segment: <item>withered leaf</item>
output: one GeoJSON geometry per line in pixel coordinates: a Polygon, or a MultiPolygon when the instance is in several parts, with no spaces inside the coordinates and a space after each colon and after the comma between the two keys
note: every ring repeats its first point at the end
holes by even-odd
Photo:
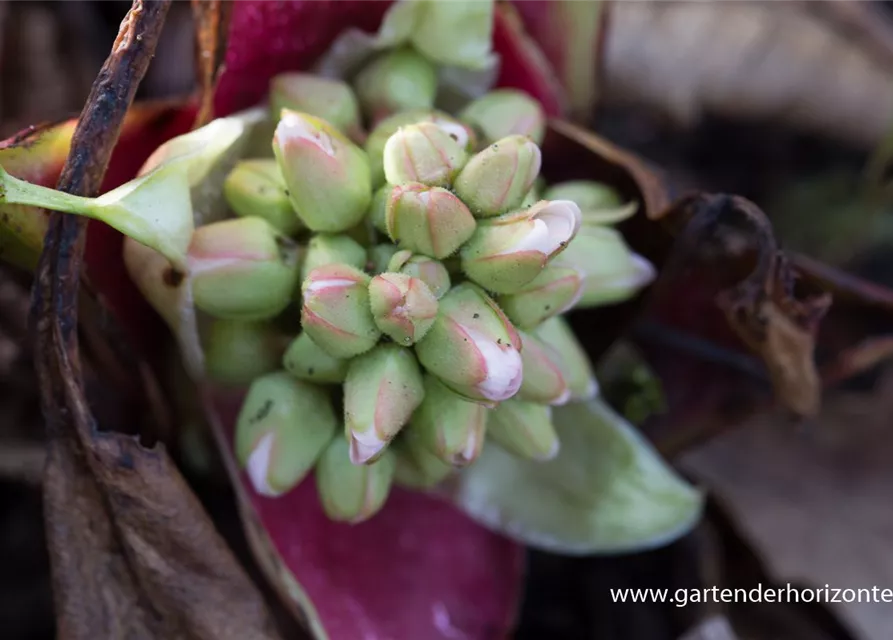
{"type": "MultiPolygon", "coordinates": [[[[683,198],[661,216],[669,225],[684,225],[664,277],[672,278],[685,262],[697,269],[707,269],[719,291],[715,299],[736,334],[765,364],[779,401],[798,416],[812,416],[819,410],[821,385],[814,358],[815,338],[819,322],[830,304],[830,294],[796,290],[797,274],[778,247],[769,222],[764,213],[750,201],[737,196],[698,194],[683,198]]],[[[664,289],[682,284],[678,280],[664,289]]]]}
{"type": "Polygon", "coordinates": [[[873,148],[889,129],[893,103],[893,26],[874,3],[852,2],[707,2],[655,1],[612,3],[605,45],[603,95],[608,102],[647,104],[669,113],[683,123],[695,123],[704,112],[754,119],[779,119],[788,125],[873,148]]]}

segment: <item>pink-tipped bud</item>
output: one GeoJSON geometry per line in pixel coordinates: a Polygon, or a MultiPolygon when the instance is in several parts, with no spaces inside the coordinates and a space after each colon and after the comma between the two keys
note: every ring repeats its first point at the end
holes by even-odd
{"type": "Polygon", "coordinates": [[[473,280],[487,289],[499,293],[511,293],[519,290],[534,279],[542,270],[549,260],[561,252],[576,235],[581,221],[579,208],[571,201],[541,201],[529,209],[479,222],[473,236],[461,249],[463,271],[473,280]]]}
{"type": "Polygon", "coordinates": [[[386,207],[386,225],[389,236],[402,247],[407,248],[415,252],[441,259],[451,255],[473,235],[476,225],[475,220],[466,206],[451,191],[438,187],[430,187],[420,183],[408,183],[393,188],[386,207]]]}
{"type": "Polygon", "coordinates": [[[394,473],[395,461],[393,453],[385,451],[381,458],[374,463],[363,465],[354,465],[349,458],[350,445],[342,436],[336,436],[322,455],[316,467],[316,480],[320,501],[327,516],[336,521],[348,522],[354,524],[367,520],[380,510],[384,504],[389,493],[394,473]]]}
{"type": "Polygon", "coordinates": [[[218,318],[253,320],[271,318],[279,314],[289,303],[298,278],[298,246],[280,233],[262,218],[248,217],[215,222],[195,229],[189,249],[188,258],[193,298],[196,307],[218,318]]]}
{"type": "Polygon", "coordinates": [[[424,390],[421,373],[412,351],[393,344],[381,344],[371,351],[351,361],[344,387],[344,405],[345,427],[350,444],[350,459],[355,464],[363,464],[376,460],[388,444],[409,420],[411,415],[423,400],[424,390]]]}
{"type": "Polygon", "coordinates": [[[307,114],[284,110],[273,139],[273,150],[289,191],[289,197],[298,216],[309,229],[320,232],[338,232],[356,226],[368,210],[372,197],[371,180],[367,157],[364,152],[330,124],[307,114]]]}
{"type": "Polygon", "coordinates": [[[434,186],[448,187],[467,160],[467,154],[456,134],[450,134],[436,124],[428,122],[400,127],[386,142],[383,153],[384,172],[387,182],[393,185],[400,185],[413,182],[434,186]]]}
{"type": "Polygon", "coordinates": [[[430,331],[415,347],[420,361],[425,368],[462,396],[484,404],[493,404],[514,396],[520,388],[522,379],[521,342],[516,330],[494,301],[475,285],[465,283],[453,288],[440,300],[438,316],[430,331]]]}
{"type": "Polygon", "coordinates": [[[476,217],[493,217],[518,208],[533,185],[541,169],[541,153],[539,147],[529,139],[522,136],[509,136],[494,143],[470,158],[455,180],[454,191],[469,207],[476,217]]]}
{"type": "Polygon", "coordinates": [[[453,138],[466,153],[470,153],[476,148],[477,140],[473,130],[469,127],[447,114],[439,111],[421,110],[411,110],[397,113],[383,120],[375,127],[366,140],[365,149],[369,158],[373,184],[376,188],[386,182],[384,170],[384,149],[389,138],[404,126],[426,122],[433,123],[439,127],[448,135],[453,138]]]}
{"type": "Polygon", "coordinates": [[[386,270],[402,273],[419,279],[427,285],[436,299],[442,298],[450,288],[451,282],[449,273],[442,262],[423,255],[413,255],[410,251],[405,250],[394,253],[386,270]]]}
{"type": "Polygon", "coordinates": [[[517,292],[499,297],[500,306],[515,325],[523,329],[533,329],[547,319],[561,314],[573,308],[579,300],[584,290],[584,275],[576,268],[549,265],[532,281],[517,292]]]}
{"type": "Polygon", "coordinates": [[[313,341],[333,357],[342,359],[354,357],[371,349],[378,341],[381,334],[374,322],[370,308],[368,289],[370,277],[355,268],[339,264],[331,264],[314,269],[302,283],[303,303],[301,317],[302,326],[313,341]]]}
{"type": "Polygon", "coordinates": [[[428,375],[425,378],[425,398],[413,415],[409,428],[418,435],[425,446],[447,464],[458,467],[466,466],[477,459],[483,446],[487,416],[487,409],[483,405],[466,400],[449,389],[434,376],[428,375]]]}
{"type": "Polygon", "coordinates": [[[372,278],[369,287],[369,297],[373,317],[379,329],[399,344],[406,346],[413,344],[424,337],[431,327],[437,314],[438,302],[426,284],[419,279],[400,273],[383,273],[372,278]]]}
{"type": "Polygon", "coordinates": [[[295,379],[283,371],[259,377],[252,384],[244,401],[236,423],[235,450],[240,464],[245,468],[256,492],[264,496],[273,497],[283,494],[298,484],[313,467],[317,459],[335,433],[337,422],[328,394],[318,387],[295,379]]]}
{"type": "Polygon", "coordinates": [[[551,350],[558,354],[557,362],[561,368],[565,380],[570,391],[570,400],[576,402],[592,399],[598,394],[599,387],[587,354],[583,346],[579,342],[567,322],[562,317],[554,317],[542,323],[533,333],[551,350]]]}

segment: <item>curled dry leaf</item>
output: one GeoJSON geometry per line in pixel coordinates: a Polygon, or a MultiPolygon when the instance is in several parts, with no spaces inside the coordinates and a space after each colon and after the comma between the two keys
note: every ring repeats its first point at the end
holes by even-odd
{"type": "MultiPolygon", "coordinates": [[[[77,336],[77,300],[86,224],[54,213],[50,219],[32,298],[37,369],[48,438],[43,497],[59,636],[76,640],[92,638],[277,638],[262,598],[228,550],[163,449],[148,450],[126,435],[99,432],[85,398],[77,336]]],[[[123,22],[112,51],[98,77],[71,139],[71,150],[57,184],[62,191],[91,196],[98,191],[136,89],[146,72],[170,2],[143,3],[137,0],[123,22]]]]}
{"type": "Polygon", "coordinates": [[[830,304],[829,294],[805,293],[795,289],[796,274],[785,257],[779,250],[768,219],[752,202],[737,196],[699,194],[680,199],[662,218],[673,225],[684,224],[675,252],[666,268],[670,275],[684,261],[712,274],[714,281],[721,289],[716,298],[716,303],[737,335],[765,364],[779,400],[799,416],[812,416],[819,410],[821,385],[814,359],[815,338],[819,322],[830,304]]]}
{"type": "Polygon", "coordinates": [[[610,102],[646,104],[668,112],[684,123],[693,123],[704,113],[712,112],[735,117],[781,120],[790,125],[873,148],[889,129],[893,103],[893,26],[874,3],[836,2],[612,2],[604,51],[603,95],[610,102]]]}

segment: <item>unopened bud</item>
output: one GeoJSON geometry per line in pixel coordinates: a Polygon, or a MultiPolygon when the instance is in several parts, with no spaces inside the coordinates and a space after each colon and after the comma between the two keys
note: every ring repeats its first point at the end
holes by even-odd
{"type": "Polygon", "coordinates": [[[473,280],[487,289],[499,293],[510,293],[519,290],[534,279],[542,270],[548,261],[561,252],[575,236],[580,226],[580,212],[576,205],[569,201],[542,201],[529,209],[478,222],[474,235],[461,249],[463,271],[473,280]]]}
{"type": "Polygon", "coordinates": [[[376,462],[363,465],[356,465],[351,462],[349,456],[350,444],[338,434],[331,442],[320,458],[316,468],[316,481],[320,501],[326,514],[332,520],[355,524],[368,519],[378,512],[384,504],[389,493],[394,473],[395,459],[392,452],[386,450],[376,462]]]}
{"type": "Polygon", "coordinates": [[[396,463],[394,480],[396,484],[418,490],[430,489],[440,483],[453,471],[453,467],[443,461],[423,443],[420,436],[415,429],[406,428],[388,449],[394,452],[396,463]]]}
{"type": "Polygon", "coordinates": [[[412,351],[393,344],[381,344],[370,352],[351,361],[344,387],[344,401],[345,429],[350,442],[350,460],[356,464],[363,464],[377,459],[388,444],[409,420],[411,415],[423,400],[424,390],[421,373],[412,351]]]}
{"type": "Polygon", "coordinates": [[[313,269],[332,264],[344,264],[361,270],[365,268],[367,260],[366,250],[357,242],[346,234],[315,234],[309,241],[302,266],[301,272],[302,280],[306,278],[313,269]]]}
{"type": "Polygon", "coordinates": [[[240,464],[245,468],[256,492],[263,496],[274,497],[285,493],[297,485],[313,467],[322,452],[336,432],[337,421],[327,393],[319,388],[295,379],[283,371],[258,378],[252,383],[241,409],[236,423],[235,450],[240,464]]]}
{"type": "Polygon", "coordinates": [[[437,90],[437,77],[435,68],[428,60],[411,49],[405,48],[390,51],[382,54],[374,60],[357,75],[355,84],[361,105],[368,118],[374,123],[395,113],[411,110],[432,108],[437,90]]]}
{"type": "Polygon", "coordinates": [[[460,142],[457,135],[448,133],[438,125],[430,122],[424,122],[399,128],[386,142],[383,153],[384,172],[387,182],[393,185],[400,185],[412,182],[421,183],[431,186],[447,187],[466,162],[467,154],[460,142]]]}
{"type": "Polygon", "coordinates": [[[518,208],[533,185],[541,167],[541,152],[537,145],[525,137],[516,135],[507,137],[495,142],[469,159],[455,180],[454,191],[469,207],[476,217],[489,217],[499,215],[518,208]]]}
{"type": "Polygon", "coordinates": [[[463,202],[448,190],[438,187],[430,187],[420,183],[409,183],[393,188],[386,207],[386,225],[389,236],[401,246],[422,254],[440,259],[451,255],[473,235],[476,225],[475,220],[463,202]]]}
{"type": "Polygon", "coordinates": [[[522,342],[522,359],[524,375],[518,398],[543,404],[558,405],[564,404],[570,399],[571,393],[562,371],[559,353],[531,333],[519,332],[522,342]]]}
{"type": "Polygon", "coordinates": [[[423,338],[431,327],[437,314],[438,302],[426,284],[420,280],[404,274],[386,272],[372,278],[369,287],[369,297],[373,317],[379,329],[399,344],[408,346],[423,338]]]}
{"type": "Polygon", "coordinates": [[[499,305],[516,326],[523,329],[533,329],[547,319],[565,312],[574,307],[579,300],[584,290],[584,281],[583,274],[575,268],[549,265],[533,280],[517,292],[499,297],[499,305]]]}
{"type": "Polygon", "coordinates": [[[385,234],[387,233],[387,223],[386,219],[387,213],[387,206],[394,187],[390,185],[386,184],[376,190],[370,205],[369,214],[369,218],[374,228],[378,231],[385,234]]]}
{"type": "Polygon", "coordinates": [[[309,73],[289,72],[276,75],[271,82],[269,100],[273,119],[278,122],[283,109],[305,113],[328,122],[342,133],[354,139],[358,138],[362,131],[358,102],[350,86],[341,80],[323,77],[309,73]]]}
{"type": "Polygon", "coordinates": [[[492,299],[477,286],[465,282],[450,290],[439,302],[439,314],[428,334],[415,347],[419,360],[425,368],[462,396],[484,404],[491,404],[512,397],[520,387],[522,378],[521,343],[515,328],[492,299]]]}
{"type": "Polygon", "coordinates": [[[468,465],[477,458],[483,446],[487,416],[487,410],[483,405],[466,400],[447,388],[435,376],[425,375],[425,398],[413,415],[408,429],[417,434],[425,446],[442,460],[450,465],[459,467],[468,465]]]}
{"type": "Polygon", "coordinates": [[[544,195],[545,199],[554,200],[558,199],[574,201],[580,207],[584,226],[611,225],[622,221],[633,215],[638,208],[635,202],[623,204],[618,193],[611,187],[603,183],[586,180],[574,180],[555,184],[549,187],[544,195]]]}
{"type": "Polygon", "coordinates": [[[209,324],[204,341],[205,372],[209,380],[220,384],[239,386],[248,384],[256,378],[277,369],[281,358],[281,341],[270,323],[246,321],[216,319],[209,324]]]}
{"type": "Polygon", "coordinates": [[[189,266],[194,304],[200,309],[217,318],[252,320],[271,318],[279,314],[289,303],[298,279],[298,246],[280,234],[267,222],[260,218],[250,217],[226,220],[209,224],[195,230],[189,249],[189,266]]]}
{"type": "Polygon", "coordinates": [[[370,309],[368,292],[369,276],[349,265],[332,264],[315,268],[302,283],[303,303],[301,317],[301,325],[313,341],[334,358],[350,358],[370,350],[378,341],[381,334],[374,321],[370,309]]]}
{"type": "Polygon", "coordinates": [[[424,255],[414,255],[409,251],[405,250],[394,253],[388,266],[387,270],[402,273],[418,279],[425,283],[431,291],[435,298],[439,300],[449,290],[451,285],[449,273],[443,263],[439,261],[424,255]]]}
{"type": "Polygon", "coordinates": [[[442,129],[445,133],[453,138],[466,153],[470,153],[476,146],[476,137],[471,128],[445,113],[439,111],[423,110],[413,110],[394,114],[378,123],[366,140],[365,147],[369,160],[372,177],[373,186],[378,187],[386,182],[384,170],[384,149],[389,138],[402,127],[423,122],[433,123],[442,129]]]}
{"type": "Polygon", "coordinates": [[[368,162],[364,152],[327,122],[306,114],[285,110],[277,127],[273,142],[273,149],[289,191],[289,197],[298,216],[309,229],[320,232],[336,232],[351,228],[360,222],[370,205],[372,192],[368,162]]]}
{"type": "Polygon", "coordinates": [[[552,350],[558,354],[557,362],[561,368],[565,380],[570,391],[570,400],[575,402],[587,400],[596,396],[598,392],[598,385],[588,357],[584,349],[564,319],[559,317],[554,317],[547,320],[534,330],[534,334],[552,350]]]}
{"type": "Polygon", "coordinates": [[[319,384],[337,384],[343,382],[346,376],[348,360],[333,357],[315,343],[306,332],[302,332],[292,342],[286,351],[282,360],[285,369],[298,379],[319,384]]]}
{"type": "Polygon", "coordinates": [[[522,91],[511,89],[497,89],[471,102],[461,113],[461,119],[472,125],[481,132],[483,140],[487,145],[512,135],[519,135],[529,138],[538,146],[542,143],[545,133],[546,117],[540,103],[522,91]]]}
{"type": "Polygon", "coordinates": [[[253,216],[263,218],[284,235],[292,236],[301,228],[301,224],[286,194],[286,187],[277,163],[272,159],[252,159],[239,162],[226,178],[223,187],[226,200],[233,212],[242,217],[253,216]]]}
{"type": "Polygon", "coordinates": [[[547,405],[524,401],[516,399],[510,399],[488,412],[487,433],[495,442],[510,452],[523,458],[544,461],[553,459],[558,453],[560,448],[559,440],[551,421],[551,408],[547,405]]]}

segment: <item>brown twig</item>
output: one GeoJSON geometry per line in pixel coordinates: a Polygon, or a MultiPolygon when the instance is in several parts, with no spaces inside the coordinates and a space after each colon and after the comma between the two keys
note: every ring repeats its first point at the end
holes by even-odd
{"type": "Polygon", "coordinates": [[[196,128],[208,123],[213,115],[213,100],[214,90],[222,66],[225,53],[230,20],[233,6],[232,0],[192,0],[192,8],[195,25],[196,67],[200,91],[199,108],[195,124],[196,128]]]}
{"type": "Polygon", "coordinates": [[[881,336],[868,338],[857,344],[838,353],[832,362],[822,367],[821,375],[824,388],[830,388],[848,379],[860,374],[893,357],[893,336],[881,336]]]}

